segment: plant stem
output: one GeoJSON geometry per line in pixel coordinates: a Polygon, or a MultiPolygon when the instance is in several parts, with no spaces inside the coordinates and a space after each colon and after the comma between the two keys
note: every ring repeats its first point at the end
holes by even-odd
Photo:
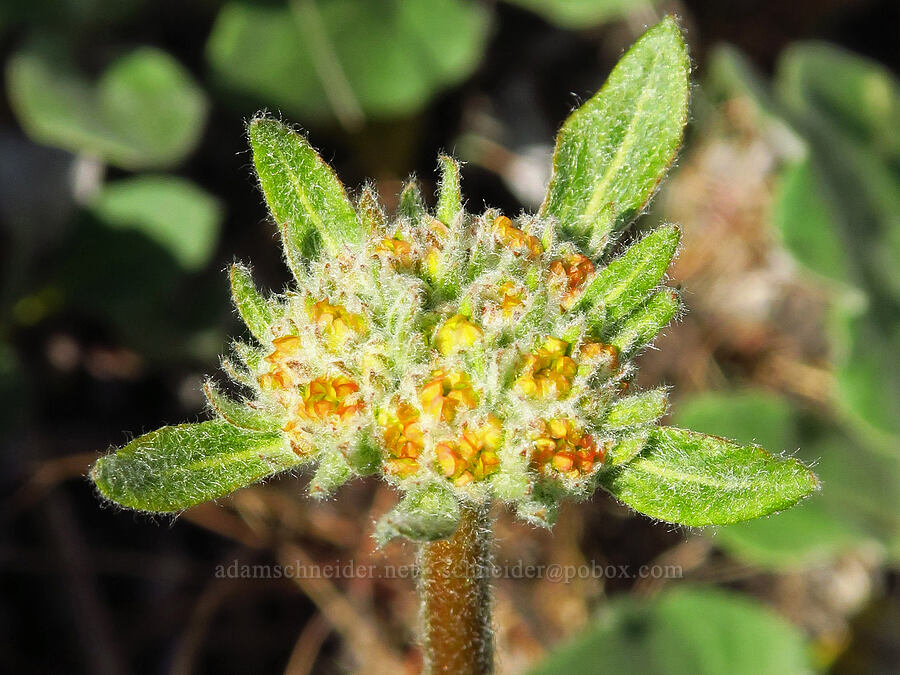
{"type": "Polygon", "coordinates": [[[420,550],[420,562],[421,578],[419,588],[424,628],[425,673],[452,673],[462,675],[484,675],[493,672],[493,634],[490,617],[490,549],[492,541],[489,513],[490,503],[477,506],[463,505],[461,521],[455,533],[447,539],[423,544],[420,550]]]}

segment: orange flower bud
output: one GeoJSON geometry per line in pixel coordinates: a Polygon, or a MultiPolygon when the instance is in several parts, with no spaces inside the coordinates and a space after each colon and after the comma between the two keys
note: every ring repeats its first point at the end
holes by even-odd
{"type": "Polygon", "coordinates": [[[594,270],[594,265],[586,256],[579,254],[570,254],[562,258],[554,261],[550,265],[550,272],[555,281],[561,285],[564,293],[562,301],[562,306],[567,309],[573,305],[584,283],[594,270]]]}
{"type": "Polygon", "coordinates": [[[424,437],[420,427],[418,410],[409,404],[401,402],[392,408],[379,414],[378,421],[383,431],[383,437],[389,456],[385,461],[385,465],[388,471],[402,478],[418,472],[418,457],[424,447],[424,437]]]}
{"type": "Polygon", "coordinates": [[[501,421],[491,414],[484,424],[476,428],[464,427],[461,437],[458,441],[443,441],[435,447],[438,465],[443,475],[453,482],[458,488],[469,483],[482,480],[497,470],[500,462],[497,452],[502,444],[503,434],[501,421]]]}
{"type": "Polygon", "coordinates": [[[316,378],[301,388],[301,400],[297,404],[293,411],[299,418],[322,422],[327,421],[333,423],[348,420],[363,408],[363,403],[355,395],[359,390],[358,384],[343,375],[331,378],[325,377],[316,378]]]}
{"type": "Polygon", "coordinates": [[[593,473],[595,466],[602,462],[605,456],[605,447],[598,447],[593,437],[580,431],[572,421],[561,417],[548,420],[539,420],[532,438],[533,444],[531,463],[534,468],[544,475],[560,474],[574,479],[593,473]]]}
{"type": "Polygon", "coordinates": [[[439,419],[448,423],[453,421],[460,406],[469,409],[475,408],[476,402],[476,395],[467,374],[459,372],[446,372],[442,370],[435,370],[432,375],[432,379],[424,385],[420,393],[420,400],[426,414],[435,419],[439,419]]]}
{"type": "Polygon", "coordinates": [[[502,244],[512,250],[514,254],[518,256],[525,255],[526,258],[533,259],[541,255],[543,247],[537,238],[514,226],[511,220],[505,216],[498,216],[494,221],[493,225],[496,238],[502,244]]]}

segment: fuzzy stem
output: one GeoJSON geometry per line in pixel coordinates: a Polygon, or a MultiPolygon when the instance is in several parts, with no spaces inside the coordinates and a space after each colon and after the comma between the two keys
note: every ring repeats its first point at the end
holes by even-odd
{"type": "Polygon", "coordinates": [[[461,522],[455,533],[447,539],[423,544],[420,550],[421,578],[419,588],[424,628],[425,672],[429,674],[452,673],[463,675],[485,675],[493,672],[493,650],[490,611],[490,552],[492,536],[489,514],[490,504],[477,506],[463,505],[461,522]]]}

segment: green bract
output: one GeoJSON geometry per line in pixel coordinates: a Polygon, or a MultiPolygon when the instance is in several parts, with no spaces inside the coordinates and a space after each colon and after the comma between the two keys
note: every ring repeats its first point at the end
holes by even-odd
{"type": "Polygon", "coordinates": [[[352,202],[335,175],[300,134],[273,118],[257,117],[248,127],[259,182],[278,226],[297,288],[272,297],[258,291],[247,268],[235,264],[230,274],[235,303],[253,338],[252,343],[238,342],[222,365],[243,390],[235,400],[209,381],[204,388],[218,421],[168,428],[149,434],[97,462],[92,474],[102,493],[122,505],[152,511],[177,511],[272,474],[306,464],[316,467],[309,491],[323,496],[354,476],[378,473],[405,494],[398,507],[377,526],[380,541],[399,535],[426,541],[452,534],[463,502],[507,501],[529,522],[551,524],[561,499],[587,497],[599,485],[643,513],[662,520],[693,525],[736,522],[787,507],[816,488],[816,478],[798,462],[694,432],[655,426],[667,409],[666,389],[630,392],[636,369],[632,360],[680,311],[679,294],[661,285],[680,241],[680,228],[665,225],[649,233],[613,259],[605,246],[643,208],[680,146],[688,101],[688,58],[680,30],[671,18],[650,29],[622,59],[604,88],[566,121],[557,143],[553,176],[542,214],[511,219],[492,209],[476,216],[463,211],[458,163],[446,156],[438,159],[442,178],[435,213],[427,211],[415,181],[404,187],[396,216],[388,220],[371,189],[352,202]]]}

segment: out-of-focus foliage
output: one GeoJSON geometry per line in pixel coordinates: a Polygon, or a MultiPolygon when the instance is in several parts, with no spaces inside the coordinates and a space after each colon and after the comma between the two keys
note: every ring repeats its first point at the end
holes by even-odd
{"type": "Polygon", "coordinates": [[[95,196],[90,205],[90,210],[103,224],[116,229],[132,229],[143,233],[151,240],[168,250],[186,270],[202,269],[209,261],[217,242],[223,206],[214,198],[189,181],[173,176],[146,174],[106,184],[95,196]]]}
{"type": "Polygon", "coordinates": [[[358,124],[364,116],[388,116],[415,113],[434,93],[467,77],[478,64],[488,33],[488,13],[479,4],[459,0],[393,0],[375,3],[364,0],[290,0],[285,3],[264,5],[246,2],[228,2],[220,12],[207,44],[207,57],[219,80],[229,88],[253,97],[256,103],[275,106],[290,114],[308,119],[335,116],[345,124],[358,124]]]}
{"type": "Polygon", "coordinates": [[[632,0],[505,0],[508,2],[536,12],[550,21],[564,27],[576,29],[592,26],[608,21],[616,19],[631,12],[647,9],[660,0],[640,0],[636,2],[632,0]]]}
{"type": "Polygon", "coordinates": [[[206,114],[206,97],[187,71],[169,54],[154,48],[140,48],[115,60],[95,83],[88,82],[70,69],[68,56],[57,44],[42,40],[31,43],[7,63],[6,71],[10,100],[22,126],[36,141],[74,152],[85,153],[126,169],[169,166],[178,162],[191,151],[199,139],[206,114]]]}
{"type": "Polygon", "coordinates": [[[690,587],[668,592],[651,601],[625,597],[610,603],[591,626],[570,643],[551,654],[531,675],[574,673],[589,675],[617,672],[668,675],[684,673],[699,675],[778,673],[784,675],[809,673],[811,669],[803,635],[792,625],[763,606],[737,593],[690,587]]]}

